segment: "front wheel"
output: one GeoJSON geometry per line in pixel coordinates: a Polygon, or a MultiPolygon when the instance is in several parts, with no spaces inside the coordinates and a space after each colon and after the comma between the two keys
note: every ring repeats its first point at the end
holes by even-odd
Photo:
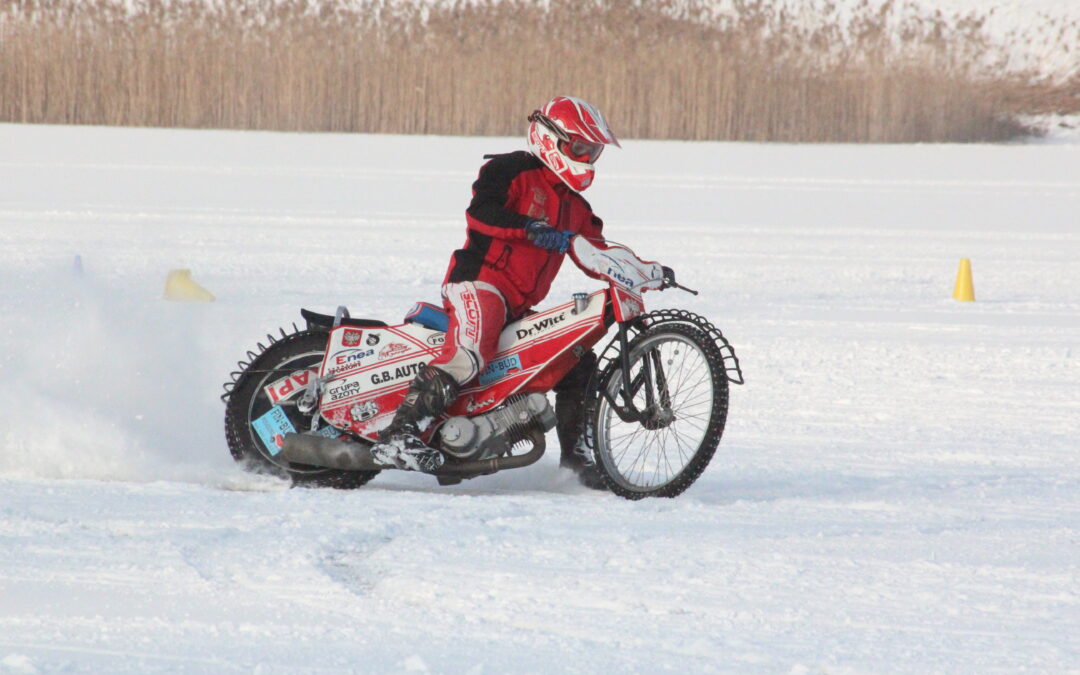
{"type": "Polygon", "coordinates": [[[599,376],[598,397],[590,407],[588,436],[593,440],[595,458],[611,490],[624,498],[675,497],[687,489],[702,473],[714,454],[723,433],[728,409],[728,381],[721,352],[707,333],[689,324],[666,324],[647,329],[628,343],[630,391],[625,388],[621,358],[615,359],[599,376]]]}

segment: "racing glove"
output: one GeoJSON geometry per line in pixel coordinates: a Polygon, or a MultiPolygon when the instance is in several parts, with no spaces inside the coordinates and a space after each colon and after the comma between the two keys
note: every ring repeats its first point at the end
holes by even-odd
{"type": "Polygon", "coordinates": [[[557,230],[548,223],[547,218],[541,219],[530,219],[525,226],[526,237],[537,246],[550,251],[557,251],[564,254],[569,245],[569,241],[574,233],[557,230]]]}

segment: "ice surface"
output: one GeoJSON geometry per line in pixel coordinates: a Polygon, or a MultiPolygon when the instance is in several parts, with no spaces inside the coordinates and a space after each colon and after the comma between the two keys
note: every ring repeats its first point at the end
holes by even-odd
{"type": "MultiPolygon", "coordinates": [[[[711,318],[734,343],[749,384],[733,388],[729,425],[715,460],[697,484],[677,500],[632,503],[581,488],[551,453],[534,466],[441,489],[431,477],[386,472],[358,492],[295,490],[235,470],[223,440],[220,382],[266,332],[299,320],[298,307],[396,320],[418,300],[436,300],[450,250],[464,241],[463,213],[482,154],[520,148],[520,139],[426,138],[0,126],[0,547],[0,671],[25,672],[686,672],[1061,672],[1077,666],[1080,626],[1080,148],[1076,143],[985,146],[818,146],[637,142],[605,155],[589,197],[611,238],[669,266],[702,295],[648,294],[649,307],[684,307],[711,318]],[[166,272],[184,267],[218,298],[213,304],[175,304],[161,300],[166,272]],[[959,258],[972,259],[977,303],[950,300],[959,258]]],[[[598,284],[567,266],[552,292],[552,302],[598,284]]]]}

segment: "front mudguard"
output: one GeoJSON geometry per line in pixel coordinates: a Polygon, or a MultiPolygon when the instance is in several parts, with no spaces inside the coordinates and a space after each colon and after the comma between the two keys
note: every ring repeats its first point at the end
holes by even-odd
{"type": "MultiPolygon", "coordinates": [[[[640,333],[662,324],[682,324],[691,326],[706,333],[715,343],[722,357],[726,376],[730,383],[742,385],[745,381],[738,358],[731,344],[717,327],[703,317],[685,310],[671,309],[661,309],[640,316],[620,326],[620,333],[613,338],[599,355],[586,387],[586,420],[591,419],[595,406],[603,394],[600,390],[602,375],[622,359],[624,350],[640,333]]],[[[639,412],[626,409],[612,401],[613,408],[623,421],[630,421],[639,412]]],[[[592,452],[595,447],[595,440],[592,436],[590,425],[586,423],[583,438],[586,448],[592,452]]]]}
{"type": "MultiPolygon", "coordinates": [[[[687,324],[705,332],[713,339],[723,358],[727,378],[732,384],[743,385],[745,381],[738,358],[733,347],[721,331],[704,317],[685,310],[669,309],[661,309],[640,316],[625,324],[626,332],[626,342],[632,342],[635,337],[642,332],[660,324],[673,323],[687,324]]],[[[595,387],[600,386],[595,381],[600,373],[604,371],[609,363],[620,358],[623,343],[620,336],[615,336],[601,353],[588,390],[593,393],[595,387]]]]}
{"type": "Polygon", "coordinates": [[[638,332],[645,330],[662,323],[682,323],[691,325],[704,331],[712,338],[723,356],[726,374],[730,383],[740,385],[745,384],[745,380],[737,357],[733,347],[719,329],[702,316],[683,310],[663,309],[651,312],[640,317],[633,322],[638,332]]]}

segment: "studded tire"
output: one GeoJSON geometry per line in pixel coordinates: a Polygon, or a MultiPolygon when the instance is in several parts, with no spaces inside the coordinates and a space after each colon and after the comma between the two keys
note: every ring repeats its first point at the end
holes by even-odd
{"type": "MultiPolygon", "coordinates": [[[[256,356],[237,376],[226,401],[225,428],[227,442],[232,455],[246,470],[291,478],[296,485],[352,489],[362,486],[372,479],[380,471],[346,471],[294,464],[277,459],[253,427],[253,422],[272,409],[274,405],[264,390],[267,385],[294,372],[318,366],[324,356],[329,336],[328,332],[317,330],[303,330],[278,339],[256,356]]],[[[283,412],[297,431],[310,429],[313,414],[302,414],[296,406],[297,396],[280,404],[283,412]]]]}
{"type": "Polygon", "coordinates": [[[622,386],[621,361],[615,358],[600,374],[596,398],[588,403],[586,434],[592,439],[595,460],[610,490],[622,497],[634,500],[649,497],[675,497],[683,492],[698,479],[713,457],[722,436],[728,411],[728,382],[722,353],[707,333],[689,324],[663,324],[645,330],[628,343],[630,367],[635,406],[644,407],[646,385],[642,365],[649,358],[654,373],[661,372],[666,386],[653,385],[654,400],[666,399],[668,403],[659,423],[626,422],[620,419],[610,401],[602,394],[606,391],[618,399],[622,386]]]}

